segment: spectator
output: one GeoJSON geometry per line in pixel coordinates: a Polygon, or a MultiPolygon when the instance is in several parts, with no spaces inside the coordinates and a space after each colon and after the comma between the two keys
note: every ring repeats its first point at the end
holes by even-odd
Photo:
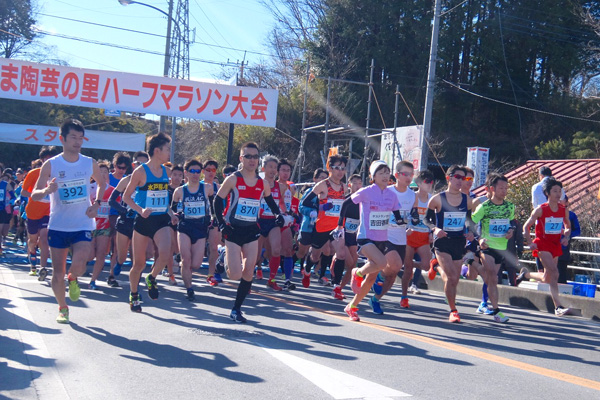
{"type": "MultiPolygon", "coordinates": [[[[547,198],[543,192],[542,186],[542,182],[546,179],[552,176],[552,172],[550,168],[546,166],[542,166],[539,170],[539,177],[540,181],[537,184],[533,185],[531,190],[532,196],[532,204],[534,209],[542,204],[547,202],[547,198]]],[[[564,200],[565,196],[565,192],[563,188],[562,191],[561,200],[564,200]]]]}

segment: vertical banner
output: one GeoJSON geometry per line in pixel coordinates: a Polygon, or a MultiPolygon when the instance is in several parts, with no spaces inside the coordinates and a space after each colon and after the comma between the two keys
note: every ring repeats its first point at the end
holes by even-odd
{"type": "Polygon", "coordinates": [[[421,156],[421,140],[423,133],[423,125],[396,127],[396,136],[397,144],[394,146],[394,138],[393,129],[385,129],[381,136],[380,159],[385,161],[393,169],[398,161],[410,161],[415,168],[416,173],[421,170],[420,162],[421,156]],[[393,152],[395,157],[394,161],[392,157],[393,152]]]}
{"type": "Polygon", "coordinates": [[[484,185],[488,173],[489,163],[489,148],[475,147],[468,147],[467,158],[467,166],[473,170],[475,174],[474,179],[474,183],[472,188],[475,188],[484,185]]]}

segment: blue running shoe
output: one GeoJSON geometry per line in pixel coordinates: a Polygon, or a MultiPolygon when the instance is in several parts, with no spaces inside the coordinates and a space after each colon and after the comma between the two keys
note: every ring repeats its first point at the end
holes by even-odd
{"type": "Polygon", "coordinates": [[[376,299],[375,296],[372,296],[369,300],[369,304],[371,307],[374,313],[380,315],[384,314],[384,313],[381,308],[379,300],[376,299]]]}
{"type": "Polygon", "coordinates": [[[118,263],[116,263],[115,268],[114,266],[113,273],[114,277],[116,277],[120,275],[122,269],[122,265],[118,263]]]}
{"type": "Polygon", "coordinates": [[[247,321],[247,319],[243,316],[241,311],[240,310],[232,309],[231,313],[230,314],[230,318],[234,321],[238,323],[246,323],[247,321]]]}
{"type": "Polygon", "coordinates": [[[219,283],[222,283],[223,281],[223,280],[220,274],[219,273],[215,273],[214,276],[215,280],[219,283]]]}
{"type": "Polygon", "coordinates": [[[98,287],[95,281],[90,281],[89,285],[89,289],[92,290],[98,290],[98,287]]]}
{"type": "Polygon", "coordinates": [[[482,301],[476,311],[477,313],[487,315],[491,315],[493,314],[493,310],[489,308],[487,303],[482,301]]]}
{"type": "Polygon", "coordinates": [[[384,282],[384,278],[382,277],[380,273],[379,272],[374,283],[372,287],[373,292],[377,295],[381,295],[383,287],[382,289],[382,287],[384,282]]]}

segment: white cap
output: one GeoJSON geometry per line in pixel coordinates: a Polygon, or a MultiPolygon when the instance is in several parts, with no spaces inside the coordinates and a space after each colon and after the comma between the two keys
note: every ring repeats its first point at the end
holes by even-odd
{"type": "Polygon", "coordinates": [[[376,160],[378,161],[373,161],[370,166],[369,171],[372,178],[374,178],[375,174],[379,168],[384,167],[384,166],[389,168],[388,164],[385,161],[381,160],[376,160]]]}

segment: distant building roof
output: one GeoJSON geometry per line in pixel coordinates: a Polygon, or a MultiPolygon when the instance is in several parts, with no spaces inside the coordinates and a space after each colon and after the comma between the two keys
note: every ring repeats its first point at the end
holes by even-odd
{"type": "MultiPolygon", "coordinates": [[[[540,167],[547,166],[552,170],[552,176],[562,183],[566,188],[566,193],[569,198],[570,208],[576,212],[580,202],[584,196],[590,193],[594,195],[599,194],[600,176],[600,159],[586,159],[572,160],[530,160],[525,164],[505,174],[510,182],[517,180],[526,176],[533,172],[538,173],[540,167]]],[[[473,191],[477,195],[483,195],[484,191],[483,187],[479,187],[473,191]]]]}

